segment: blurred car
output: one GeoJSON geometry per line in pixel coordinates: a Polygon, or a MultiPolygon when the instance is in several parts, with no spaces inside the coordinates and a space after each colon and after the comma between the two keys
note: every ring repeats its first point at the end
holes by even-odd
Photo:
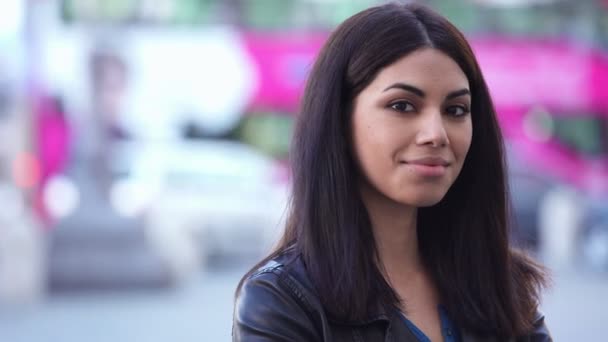
{"type": "Polygon", "coordinates": [[[256,258],[270,249],[283,225],[284,212],[287,204],[287,172],[285,166],[247,145],[232,141],[212,139],[200,139],[155,143],[126,143],[119,149],[123,156],[115,159],[116,163],[130,163],[128,179],[149,194],[144,213],[147,235],[151,241],[168,255],[184,253],[182,267],[186,270],[204,263],[210,257],[219,256],[256,258]]]}

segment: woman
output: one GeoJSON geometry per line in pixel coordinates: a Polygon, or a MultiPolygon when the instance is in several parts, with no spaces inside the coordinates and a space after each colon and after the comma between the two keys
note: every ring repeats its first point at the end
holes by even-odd
{"type": "Polygon", "coordinates": [[[488,90],[472,51],[462,34],[447,20],[423,6],[392,4],[371,8],[349,18],[331,35],[318,57],[308,81],[292,144],[293,192],[288,224],[278,248],[244,277],[237,290],[232,340],[245,341],[548,341],[552,340],[537,309],[544,280],[542,268],[509,246],[506,181],[502,139],[488,90]]]}

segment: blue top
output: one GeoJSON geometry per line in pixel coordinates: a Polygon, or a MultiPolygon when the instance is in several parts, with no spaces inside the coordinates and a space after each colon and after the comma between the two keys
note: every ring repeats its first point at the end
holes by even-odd
{"type": "MultiPolygon", "coordinates": [[[[461,342],[460,332],[450,319],[447,314],[444,308],[440,304],[438,307],[440,318],[442,334],[445,342],[461,342]]],[[[431,342],[431,340],[402,313],[400,315],[407,326],[417,338],[421,342],[431,342]]]]}

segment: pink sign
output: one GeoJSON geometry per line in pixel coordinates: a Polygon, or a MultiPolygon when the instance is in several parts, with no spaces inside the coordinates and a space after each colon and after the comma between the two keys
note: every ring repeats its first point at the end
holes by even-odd
{"type": "Polygon", "coordinates": [[[317,54],[326,38],[324,34],[309,34],[305,33],[299,34],[274,33],[270,34],[245,34],[244,39],[246,48],[258,70],[259,80],[252,105],[254,109],[287,111],[292,113],[297,111],[299,100],[304,88],[306,80],[317,54]]]}
{"type": "Polygon", "coordinates": [[[550,108],[558,108],[563,111],[588,110],[592,107],[601,106],[608,109],[608,65],[604,58],[589,48],[565,43],[489,39],[473,41],[473,47],[497,108],[505,107],[541,105],[550,108]]]}

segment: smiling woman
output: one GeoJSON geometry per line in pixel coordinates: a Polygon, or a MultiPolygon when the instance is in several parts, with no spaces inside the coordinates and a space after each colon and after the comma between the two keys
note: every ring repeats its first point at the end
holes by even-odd
{"type": "Polygon", "coordinates": [[[427,8],[416,5],[390,4],[371,8],[346,20],[330,37],[323,48],[308,79],[290,155],[294,180],[290,215],[281,241],[275,250],[244,276],[236,292],[233,331],[233,341],[551,341],[543,317],[538,311],[540,292],[545,282],[544,269],[522,253],[510,247],[503,142],[486,84],[473,54],[463,35],[445,19],[427,8]]]}
{"type": "Polygon", "coordinates": [[[352,119],[353,144],[358,165],[370,186],[363,185],[367,192],[376,192],[387,199],[415,207],[433,205],[442,199],[459,174],[470,146],[472,135],[472,121],[469,114],[470,94],[467,77],[452,59],[436,49],[427,48],[414,51],[381,70],[372,82],[355,98],[352,119]]]}

